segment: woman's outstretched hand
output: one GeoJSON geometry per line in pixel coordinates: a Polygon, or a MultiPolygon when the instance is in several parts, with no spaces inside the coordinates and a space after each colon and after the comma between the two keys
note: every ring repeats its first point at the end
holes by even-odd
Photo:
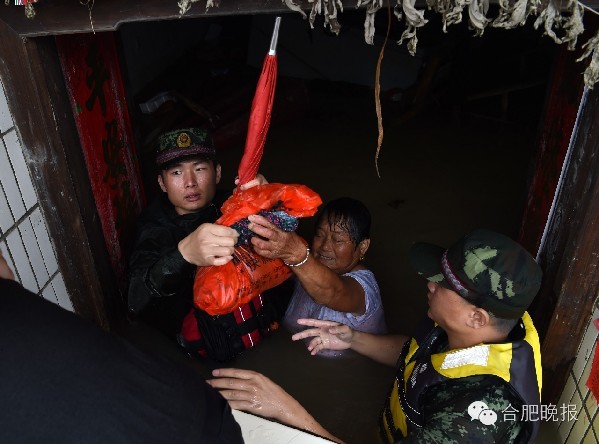
{"type": "Polygon", "coordinates": [[[251,238],[254,251],[264,257],[271,259],[279,258],[288,263],[300,263],[306,254],[306,245],[302,238],[293,232],[286,232],[277,227],[263,216],[257,215],[249,215],[248,219],[250,223],[248,228],[258,235],[251,238]]]}
{"type": "Polygon", "coordinates": [[[249,370],[230,368],[213,369],[213,375],[217,378],[206,381],[213,387],[219,390],[221,394],[229,403],[231,408],[250,412],[265,417],[284,421],[286,417],[285,413],[297,407],[297,401],[270,379],[260,373],[249,370]]]}
{"type": "Polygon", "coordinates": [[[308,345],[308,349],[312,355],[316,355],[319,351],[327,349],[334,350],[342,350],[349,349],[353,338],[354,332],[349,326],[332,321],[313,319],[298,319],[297,324],[314,327],[302,331],[293,335],[292,338],[294,341],[311,337],[313,338],[308,345]]]}
{"type": "Polygon", "coordinates": [[[208,384],[219,391],[228,402],[232,409],[242,410],[268,418],[274,419],[280,422],[338,442],[342,442],[325,429],[311,416],[299,402],[278,385],[262,374],[249,370],[230,368],[213,369],[214,379],[207,380],[208,384]]]}

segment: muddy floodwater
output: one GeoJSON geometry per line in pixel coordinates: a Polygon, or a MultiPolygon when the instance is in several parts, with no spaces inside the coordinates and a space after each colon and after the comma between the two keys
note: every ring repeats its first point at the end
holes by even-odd
{"type": "MultiPolygon", "coordinates": [[[[386,113],[384,142],[378,159],[379,177],[374,162],[378,133],[372,92],[367,89],[338,84],[311,91],[311,114],[270,128],[260,170],[270,182],[305,184],[319,193],[324,201],[343,196],[350,196],[362,200],[372,212],[371,246],[366,256],[366,266],[373,271],[379,283],[389,332],[411,334],[419,320],[426,316],[427,309],[425,281],[411,269],[408,259],[409,246],[416,241],[426,241],[446,246],[471,229],[485,227],[516,237],[527,190],[527,176],[534,132],[515,124],[480,118],[464,113],[459,120],[444,110],[430,110],[402,125],[393,125],[390,112],[386,113]]],[[[272,336],[225,366],[257,370],[275,381],[297,399],[328,430],[349,444],[369,444],[375,442],[378,417],[393,380],[393,369],[353,353],[346,357],[333,359],[310,356],[303,342],[292,342],[289,333],[282,327],[272,336]]],[[[210,377],[209,368],[215,364],[192,359],[182,352],[176,344],[141,324],[131,323],[127,329],[128,338],[143,348],[157,351],[194,368],[204,377],[210,377]]],[[[218,153],[223,171],[221,186],[232,186],[241,154],[241,148],[218,153]]],[[[314,219],[300,220],[299,233],[310,240],[314,219]]]]}
{"type": "Polygon", "coordinates": [[[291,340],[291,335],[286,329],[281,328],[255,348],[247,351],[234,360],[224,364],[190,358],[164,337],[142,324],[133,323],[126,334],[127,338],[142,348],[164,355],[170,359],[192,366],[202,377],[211,378],[210,369],[219,366],[234,367],[254,370],[264,374],[281,386],[293,396],[326,428],[349,444],[375,443],[378,416],[392,381],[393,375],[393,368],[376,363],[371,360],[352,352],[342,358],[324,358],[310,355],[302,341],[295,342],[291,340]]]}
{"type": "Polygon", "coordinates": [[[326,358],[310,355],[302,341],[295,342],[291,340],[289,332],[283,328],[257,348],[240,356],[231,365],[241,368],[256,370],[268,376],[296,398],[324,427],[348,443],[369,443],[374,442],[378,416],[385,397],[391,385],[393,368],[375,363],[371,360],[352,352],[346,357],[336,358],[326,358]]]}

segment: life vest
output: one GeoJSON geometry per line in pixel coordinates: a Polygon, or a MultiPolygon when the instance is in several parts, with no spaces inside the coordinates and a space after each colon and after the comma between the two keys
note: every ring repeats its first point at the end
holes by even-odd
{"type": "Polygon", "coordinates": [[[178,342],[192,356],[204,357],[208,356],[217,361],[222,362],[231,360],[244,351],[257,345],[274,330],[278,329],[278,322],[279,316],[274,308],[263,300],[263,295],[258,295],[248,302],[241,305],[228,314],[220,315],[211,315],[196,307],[192,308],[183,321],[181,332],[178,336],[178,342]]]}
{"type": "MultiPolygon", "coordinates": [[[[401,353],[394,383],[380,418],[380,432],[382,441],[392,443],[405,437],[412,431],[423,427],[423,406],[420,401],[420,396],[429,387],[453,379],[477,375],[495,375],[507,382],[522,399],[525,405],[540,405],[541,381],[542,381],[540,351],[540,345],[537,332],[528,313],[524,313],[519,326],[525,331],[524,338],[510,342],[495,344],[480,344],[472,347],[433,354],[429,351],[435,342],[446,337],[445,332],[429,320],[421,332],[405,344],[401,353]]],[[[528,421],[533,428],[531,438],[538,434],[539,421],[528,421]]]]}

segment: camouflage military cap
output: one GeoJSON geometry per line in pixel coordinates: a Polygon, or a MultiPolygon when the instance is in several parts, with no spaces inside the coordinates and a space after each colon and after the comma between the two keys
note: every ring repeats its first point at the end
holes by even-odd
{"type": "Polygon", "coordinates": [[[487,310],[495,316],[502,318],[518,318],[525,312],[541,287],[542,271],[531,255],[519,244],[508,237],[493,231],[480,229],[472,232],[462,238],[447,249],[427,243],[415,243],[410,250],[410,260],[415,270],[431,282],[435,282],[459,294],[473,304],[487,310]]]}
{"type": "Polygon", "coordinates": [[[195,128],[190,128],[186,129],[180,129],[162,134],[158,139],[158,146],[156,152],[156,165],[161,166],[169,162],[183,158],[200,156],[205,158],[212,159],[215,157],[215,150],[211,134],[207,129],[195,128]]]}

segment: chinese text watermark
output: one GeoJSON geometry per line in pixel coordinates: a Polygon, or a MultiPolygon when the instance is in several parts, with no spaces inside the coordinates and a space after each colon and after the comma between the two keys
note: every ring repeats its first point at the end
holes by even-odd
{"type": "Polygon", "coordinates": [[[522,405],[519,410],[514,407],[510,404],[504,410],[497,412],[490,410],[487,404],[481,401],[475,401],[468,406],[468,413],[472,420],[478,420],[487,425],[494,425],[499,417],[504,421],[517,421],[517,420],[529,422],[540,421],[563,421],[577,421],[577,408],[576,404],[566,404],[559,406],[552,404],[540,404],[522,405]]]}

